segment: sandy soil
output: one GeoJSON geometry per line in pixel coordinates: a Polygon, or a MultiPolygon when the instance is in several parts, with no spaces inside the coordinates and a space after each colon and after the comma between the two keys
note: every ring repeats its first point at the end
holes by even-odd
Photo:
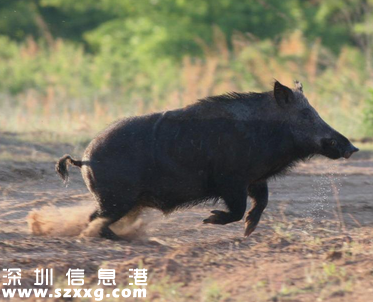
{"type": "MultiPolygon", "coordinates": [[[[131,231],[132,237],[116,242],[95,238],[79,236],[80,231],[86,227],[88,215],[93,211],[94,204],[77,169],[71,169],[70,183],[66,188],[54,172],[54,161],[65,152],[80,156],[71,144],[33,143],[23,141],[16,134],[2,133],[0,137],[0,260],[3,268],[22,268],[22,288],[33,284],[35,268],[54,268],[59,286],[66,285],[65,274],[69,268],[85,268],[85,282],[87,287],[97,285],[97,269],[102,268],[115,268],[117,284],[128,288],[128,269],[141,266],[149,270],[147,301],[352,301],[373,301],[373,155],[368,152],[362,152],[350,160],[330,161],[323,159],[315,159],[299,166],[287,176],[270,182],[270,202],[256,231],[248,238],[243,238],[244,225],[243,221],[223,226],[203,225],[202,220],[208,216],[210,211],[224,206],[207,204],[174,213],[166,217],[155,211],[147,211],[131,231]]],[[[115,230],[124,233],[126,228],[120,222],[115,230]]]]}

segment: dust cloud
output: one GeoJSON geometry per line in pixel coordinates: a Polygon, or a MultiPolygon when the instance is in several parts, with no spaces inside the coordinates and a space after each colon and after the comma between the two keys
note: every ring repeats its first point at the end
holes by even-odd
{"type": "MultiPolygon", "coordinates": [[[[102,218],[98,218],[90,223],[89,218],[90,214],[95,210],[94,205],[90,204],[82,204],[72,207],[67,207],[45,206],[39,209],[35,209],[30,212],[27,218],[28,226],[30,231],[33,235],[51,237],[73,237],[77,236],[82,237],[99,237],[99,231],[101,227],[106,221],[102,218]]],[[[146,239],[146,223],[139,217],[140,213],[138,212],[132,212],[111,226],[111,228],[116,235],[123,239],[129,240],[142,239],[146,239]]]]}

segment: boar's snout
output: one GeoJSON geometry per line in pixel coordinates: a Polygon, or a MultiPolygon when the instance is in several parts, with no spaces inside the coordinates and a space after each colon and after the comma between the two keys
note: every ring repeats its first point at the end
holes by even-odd
{"type": "Polygon", "coordinates": [[[349,150],[346,150],[343,156],[347,159],[351,157],[350,156],[354,153],[359,151],[359,149],[354,146],[351,143],[348,149],[349,150]]]}
{"type": "Polygon", "coordinates": [[[346,159],[350,158],[352,154],[359,151],[359,149],[354,146],[349,140],[342,135],[337,132],[331,137],[333,138],[326,138],[322,139],[321,144],[322,142],[322,149],[321,154],[326,156],[329,158],[334,159],[338,159],[342,157],[346,158],[346,159]]]}

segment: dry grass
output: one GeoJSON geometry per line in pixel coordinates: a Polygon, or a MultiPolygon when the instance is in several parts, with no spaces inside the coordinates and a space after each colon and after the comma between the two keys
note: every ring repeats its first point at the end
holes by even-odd
{"type": "MultiPolygon", "coordinates": [[[[347,135],[358,137],[364,136],[362,120],[366,94],[365,87],[371,84],[372,79],[364,75],[351,58],[356,54],[350,49],[344,48],[337,58],[323,48],[318,39],[310,48],[299,31],[280,41],[278,46],[270,41],[258,41],[251,37],[239,34],[233,39],[233,51],[229,50],[223,34],[216,28],[214,46],[204,45],[205,59],[185,57],[177,73],[178,79],[172,79],[174,88],[166,94],[162,93],[162,87],[155,81],[151,86],[150,99],[131,94],[124,83],[122,87],[105,96],[87,99],[83,96],[76,98],[70,96],[68,83],[59,83],[59,78],[51,73],[48,86],[42,92],[31,88],[13,97],[4,96],[1,105],[3,118],[0,119],[0,128],[11,131],[24,131],[51,130],[65,133],[91,131],[97,131],[118,118],[125,116],[175,108],[187,105],[204,96],[219,94],[229,91],[260,91],[269,89],[274,78],[290,85],[295,78],[304,82],[305,92],[312,103],[325,119],[347,135]],[[350,88],[348,82],[354,83],[350,88]]],[[[42,51],[32,39],[21,50],[24,60],[31,60],[42,51]]],[[[64,51],[63,41],[56,41],[55,50],[58,56],[62,56],[64,51]]],[[[72,62],[77,65],[82,64],[83,57],[72,62]]],[[[112,89],[104,85],[105,91],[112,89]]]]}

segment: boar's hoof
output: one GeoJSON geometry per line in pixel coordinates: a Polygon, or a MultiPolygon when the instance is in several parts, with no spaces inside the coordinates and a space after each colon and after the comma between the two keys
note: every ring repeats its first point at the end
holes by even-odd
{"type": "Polygon", "coordinates": [[[250,236],[253,231],[255,230],[258,223],[258,222],[250,220],[247,220],[246,223],[246,227],[244,235],[246,237],[250,236]]]}
{"type": "Polygon", "coordinates": [[[116,240],[120,240],[120,237],[118,236],[112,231],[107,227],[107,228],[102,229],[100,232],[100,237],[103,238],[118,241],[116,240]]]}
{"type": "Polygon", "coordinates": [[[217,210],[214,210],[210,212],[214,214],[212,215],[206,219],[203,220],[203,223],[207,224],[208,223],[215,224],[219,224],[223,225],[229,223],[233,221],[231,213],[226,212],[217,210]]]}

